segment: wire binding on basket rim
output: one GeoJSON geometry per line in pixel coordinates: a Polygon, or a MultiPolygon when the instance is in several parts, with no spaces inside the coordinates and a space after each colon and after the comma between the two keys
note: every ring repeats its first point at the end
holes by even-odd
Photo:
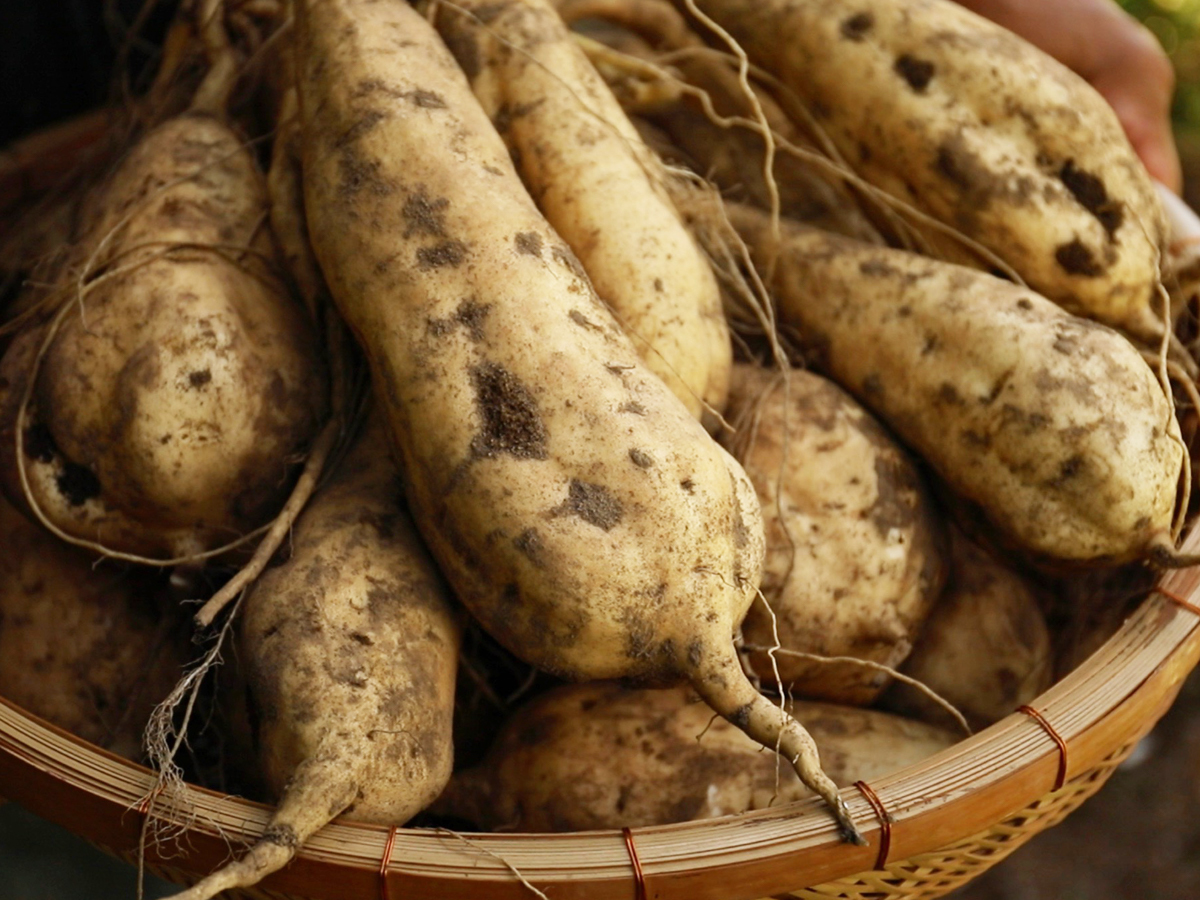
{"type": "Polygon", "coordinates": [[[397,834],[399,829],[397,825],[392,825],[389,830],[379,870],[380,882],[380,892],[381,900],[391,900],[387,877],[388,870],[397,834]]]}
{"type": "Polygon", "coordinates": [[[1041,712],[1029,705],[1018,706],[1018,712],[1024,713],[1038,723],[1058,747],[1059,755],[1058,771],[1052,791],[1059,791],[1065,785],[1068,768],[1068,748],[1066,742],[1041,712]]]}
{"type": "Polygon", "coordinates": [[[1164,588],[1160,585],[1156,585],[1152,590],[1162,595],[1184,609],[1200,617],[1200,607],[1184,598],[1164,588]]]}
{"type": "Polygon", "coordinates": [[[880,823],[879,848],[874,869],[883,870],[887,865],[891,844],[891,838],[892,818],[888,813],[882,801],[874,790],[865,781],[856,781],[854,785],[871,805],[880,823]]]}
{"type": "Polygon", "coordinates": [[[627,850],[631,860],[635,882],[635,900],[646,900],[648,895],[646,889],[645,878],[631,828],[623,827],[622,832],[627,850]]]}

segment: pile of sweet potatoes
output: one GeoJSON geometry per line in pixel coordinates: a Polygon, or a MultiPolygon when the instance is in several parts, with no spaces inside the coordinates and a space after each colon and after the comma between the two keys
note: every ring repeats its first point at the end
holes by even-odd
{"type": "Polygon", "coordinates": [[[837,789],[914,762],[1034,700],[1096,636],[1087,595],[1063,605],[1064,586],[1188,563],[1175,549],[1190,512],[1194,301],[1174,283],[1167,222],[1151,182],[1103,101],[1082,81],[1015,37],[943,0],[684,0],[206,1],[182,5],[151,88],[79,183],[35,205],[7,231],[0,333],[0,544],[20,551],[0,556],[0,694],[88,739],[139,755],[129,738],[150,724],[149,760],[174,767],[162,735],[192,682],[174,622],[183,599],[203,602],[194,627],[236,640],[236,696],[217,697],[246,783],[278,806],[259,842],[179,896],[195,900],[259,882],[332,818],[520,830],[618,828],[732,814],[817,794],[845,840],[862,841],[837,789]],[[53,649],[56,630],[104,614],[103,630],[53,649]]]}

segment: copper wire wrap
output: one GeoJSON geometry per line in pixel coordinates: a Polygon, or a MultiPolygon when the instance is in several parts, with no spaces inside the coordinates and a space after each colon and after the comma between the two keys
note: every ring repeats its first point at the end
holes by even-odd
{"type": "Polygon", "coordinates": [[[387,874],[398,830],[398,827],[393,825],[389,829],[388,835],[379,871],[380,881],[380,895],[383,900],[390,900],[390,893],[387,878],[387,874]]]}
{"type": "Polygon", "coordinates": [[[871,787],[865,781],[857,781],[853,784],[863,795],[872,807],[880,823],[880,829],[879,848],[874,868],[881,871],[886,866],[890,852],[892,819],[886,810],[881,800],[871,787]]]}
{"type": "Polygon", "coordinates": [[[1036,721],[1057,745],[1059,752],[1059,761],[1058,770],[1053,790],[1058,791],[1065,784],[1068,766],[1068,748],[1064,740],[1040,711],[1028,705],[1023,705],[1017,709],[1036,721]]]}
{"type": "Polygon", "coordinates": [[[631,860],[635,882],[635,900],[646,900],[647,894],[644,874],[634,841],[632,830],[628,827],[623,827],[622,832],[627,850],[631,860]]]}
{"type": "Polygon", "coordinates": [[[1160,586],[1156,586],[1153,590],[1171,601],[1186,610],[1200,616],[1200,607],[1186,599],[1160,586]]]}

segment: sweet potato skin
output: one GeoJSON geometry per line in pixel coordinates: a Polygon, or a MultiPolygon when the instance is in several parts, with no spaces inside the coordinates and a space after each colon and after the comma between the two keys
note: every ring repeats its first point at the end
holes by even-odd
{"type": "Polygon", "coordinates": [[[570,250],[548,226],[517,178],[507,150],[474,97],[456,61],[420,17],[401,5],[388,12],[372,4],[324,3],[299,18],[306,203],[313,245],[339,307],[365,348],[400,457],[415,518],[457,594],[491,633],[517,655],[554,674],[575,679],[606,677],[673,679],[707,664],[714,641],[726,647],[757,586],[762,556],[761,521],[751,485],[739,468],[657,378],[641,364],[631,343],[592,289],[570,250]]]}
{"type": "MultiPolygon", "coordinates": [[[[1130,342],[1109,327],[1070,315],[1035,293],[984,273],[887,248],[871,247],[786,222],[775,282],[782,320],[800,330],[814,364],[857,397],[923,458],[960,497],[979,508],[997,534],[1011,546],[1050,564],[1116,563],[1146,558],[1170,538],[1183,457],[1179,428],[1160,383],[1130,342]]],[[[737,226],[758,252],[768,253],[770,236],[763,216],[743,207],[731,212],[737,226]]]]}
{"type": "MultiPolygon", "coordinates": [[[[948,0],[700,0],[698,6],[725,26],[743,44],[753,60],[774,72],[802,97],[853,168],[866,179],[950,225],[999,255],[1036,291],[1074,312],[1145,338],[1163,334],[1162,314],[1154,311],[1159,256],[1165,241],[1165,220],[1150,179],[1105,100],[1080,77],[1017,36],[948,0]]],[[[960,245],[935,234],[935,247],[958,262],[971,258],[960,245]]]]}
{"type": "MultiPolygon", "coordinates": [[[[94,198],[95,213],[59,283],[68,304],[38,371],[32,398],[47,440],[26,453],[88,475],[69,492],[50,476],[34,478],[38,504],[64,532],[126,552],[170,556],[209,548],[262,524],[283,497],[293,459],[313,433],[324,411],[324,382],[312,330],[277,271],[271,237],[263,227],[267,209],[264,179],[240,137],[216,117],[189,113],[169,120],[139,139],[94,198]]],[[[12,458],[16,412],[25,391],[33,361],[31,351],[53,325],[43,322],[29,335],[19,335],[5,359],[0,424],[8,459],[12,458]]],[[[9,482],[5,489],[16,502],[25,502],[23,486],[9,482]]]]}
{"type": "MultiPolygon", "coordinates": [[[[723,719],[713,720],[710,709],[686,687],[660,690],[631,690],[607,682],[558,687],[526,704],[508,720],[481,766],[457,773],[433,809],[491,829],[542,832],[585,831],[692,821],[777,806],[811,796],[789,768],[723,719]]],[[[875,779],[954,744],[955,733],[878,711],[828,704],[797,701],[788,703],[788,710],[814,735],[829,775],[840,785],[875,779]]]]}
{"type": "Polygon", "coordinates": [[[945,537],[940,515],[913,459],[866,409],[830,380],[802,369],[783,373],[752,365],[734,364],[729,416],[737,429],[727,443],[755,485],[763,510],[767,544],[761,599],[752,606],[742,625],[746,644],[773,648],[777,638],[782,654],[751,653],[751,665],[763,681],[780,680],[797,697],[860,705],[870,704],[889,681],[885,672],[848,663],[820,663],[793,656],[789,652],[855,657],[895,668],[905,660],[945,582],[945,537]]]}

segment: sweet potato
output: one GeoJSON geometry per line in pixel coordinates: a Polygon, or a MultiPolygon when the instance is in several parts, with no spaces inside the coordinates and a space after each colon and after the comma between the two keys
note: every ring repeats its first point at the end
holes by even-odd
{"type": "Polygon", "coordinates": [[[591,287],[576,258],[541,216],[513,168],[506,147],[470,90],[463,72],[422,16],[406,5],[331,0],[297,5],[305,199],[313,247],[335,301],[364,348],[399,457],[414,518],[456,593],[486,629],[516,655],[558,677],[688,681],[717,710],[767,746],[778,747],[834,810],[846,836],[860,839],[803,730],[754,690],[742,671],[731,638],[756,590],[763,556],[758,503],[746,475],[638,357],[632,343],[591,287]]]}
{"type": "Polygon", "coordinates": [[[784,373],[736,363],[731,386],[730,419],[736,430],[726,444],[753,481],[763,509],[767,548],[761,599],[752,606],[743,623],[743,639],[753,647],[780,647],[774,655],[760,650],[749,657],[756,674],[765,681],[778,679],[796,695],[807,698],[868,705],[888,683],[886,672],[849,663],[822,663],[794,655],[849,656],[896,668],[907,656],[942,587],[946,568],[943,527],[921,475],[911,457],[862,406],[830,380],[800,369],[784,373]]]}
{"type": "MultiPolygon", "coordinates": [[[[481,765],[457,772],[431,810],[491,830],[555,832],[636,827],[704,819],[789,803],[812,795],[786,767],[726,721],[713,719],[710,709],[687,687],[661,690],[631,690],[606,682],[554,688],[522,707],[509,719],[481,765]]],[[[952,745],[958,737],[952,732],[878,711],[797,700],[787,708],[814,736],[829,776],[840,785],[873,780],[952,745]]]]}
{"type": "Polygon", "coordinates": [[[155,601],[163,586],[157,573],[111,564],[96,567],[93,555],[68,545],[28,521],[11,505],[0,500],[0,694],[29,712],[113,752],[134,760],[141,760],[142,732],[154,706],[170,691],[188,659],[189,644],[183,619],[155,601]]]}
{"type": "Polygon", "coordinates": [[[551,226],[573,250],[596,289],[631,336],[648,368],[664,380],[697,418],[723,412],[732,352],[715,275],[674,209],[663,183],[666,174],[548,0],[470,0],[439,8],[437,24],[471,80],[473,88],[512,151],[518,171],[551,226]]]}
{"type": "Polygon", "coordinates": [[[277,271],[270,234],[263,228],[267,207],[263,177],[244,142],[217,116],[193,112],[169,120],[139,139],[102,188],[97,216],[86,229],[59,284],[63,298],[59,316],[19,334],[0,365],[0,443],[7,473],[16,473],[16,439],[23,444],[26,484],[11,474],[4,488],[14,502],[25,503],[27,486],[39,511],[67,535],[131,554],[178,556],[212,548],[263,523],[282,500],[295,454],[309,441],[324,410],[323,380],[311,328],[277,271]],[[17,419],[36,365],[23,435],[17,433],[17,419]],[[50,342],[39,365],[38,352],[48,338],[50,342]]]}
{"type": "MultiPolygon", "coordinates": [[[[1032,584],[952,528],[950,577],[946,590],[936,604],[901,671],[929,687],[956,707],[976,730],[987,726],[1030,702],[1050,686],[1053,679],[1054,661],[1050,633],[1032,584]]],[[[908,684],[893,683],[883,697],[887,709],[928,721],[948,724],[945,712],[908,684]]]]}
{"type": "MultiPolygon", "coordinates": [[[[1163,313],[1154,304],[1166,224],[1150,179],[1105,100],[1080,77],[1019,37],[947,0],[696,0],[697,6],[725,27],[757,63],[774,73],[808,103],[814,116],[858,173],[895,196],[946,222],[1002,258],[1035,290],[1073,312],[1148,338],[1163,334],[1163,313]]],[[[968,257],[943,238],[939,247],[960,262],[968,257]]]]}
{"type": "Polygon", "coordinates": [[[1069,314],[1032,291],[975,270],[887,248],[873,247],[785,222],[783,247],[770,246],[770,229],[763,214],[742,207],[730,209],[736,225],[757,252],[777,258],[774,283],[781,319],[799,330],[815,365],[850,391],[923,458],[958,495],[977,507],[1006,542],[1050,564],[1116,563],[1151,557],[1167,565],[1174,559],[1172,529],[1184,455],[1179,429],[1163,388],[1138,351],[1114,329],[1069,314]]]}
{"type": "Polygon", "coordinates": [[[450,732],[460,629],[446,589],[405,510],[399,478],[389,457],[385,429],[377,422],[370,425],[329,483],[315,496],[296,525],[289,559],[262,575],[246,600],[240,643],[265,781],[280,801],[261,839],[244,855],[177,896],[191,900],[211,897],[224,890],[250,885],[286,864],[308,837],[339,814],[372,823],[403,824],[440,793],[451,773],[453,751],[450,732]]]}

